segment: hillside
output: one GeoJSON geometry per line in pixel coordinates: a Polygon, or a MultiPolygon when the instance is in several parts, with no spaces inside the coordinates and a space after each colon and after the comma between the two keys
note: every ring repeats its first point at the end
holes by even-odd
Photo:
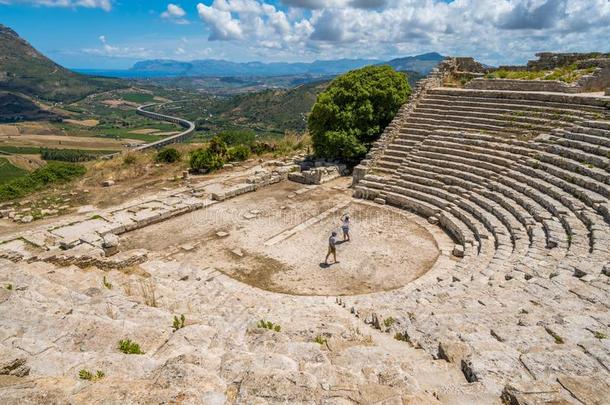
{"type": "Polygon", "coordinates": [[[0,123],[5,122],[9,122],[20,121],[27,118],[29,120],[52,120],[56,118],[54,114],[41,108],[30,100],[22,95],[3,91],[0,91],[0,123]]]}
{"type": "Polygon", "coordinates": [[[0,90],[22,93],[28,96],[44,100],[59,102],[71,102],[93,93],[120,87],[120,82],[114,79],[88,77],[68,70],[55,63],[33,48],[28,42],[24,40],[13,30],[0,24],[0,90]]]}
{"type": "Polygon", "coordinates": [[[324,81],[302,85],[289,89],[271,89],[253,93],[237,95],[221,101],[212,107],[211,112],[218,114],[218,118],[223,121],[229,122],[238,126],[243,125],[264,131],[281,132],[289,130],[303,131],[306,127],[306,117],[314,103],[318,94],[325,89],[329,82],[324,81]]]}

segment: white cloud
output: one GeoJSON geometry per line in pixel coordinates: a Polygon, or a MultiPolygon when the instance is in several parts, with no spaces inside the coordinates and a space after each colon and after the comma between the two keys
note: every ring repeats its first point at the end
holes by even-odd
{"type": "Polygon", "coordinates": [[[169,3],[166,10],[161,13],[161,17],[166,20],[171,21],[178,24],[189,24],[189,20],[185,19],[186,13],[184,9],[178,5],[171,3],[169,3]]]}
{"type": "Polygon", "coordinates": [[[112,0],[2,0],[0,3],[5,4],[26,4],[49,7],[59,7],[74,8],[78,7],[91,8],[99,8],[106,11],[110,11],[112,8],[112,0]]]}
{"type": "Polygon", "coordinates": [[[116,58],[150,58],[155,56],[155,52],[150,50],[150,48],[138,46],[114,46],[109,43],[105,35],[100,35],[98,38],[101,43],[101,48],[88,48],[81,50],[86,54],[116,58]]]}
{"type": "MultiPolygon", "coordinates": [[[[449,3],[439,0],[281,0],[282,7],[275,6],[268,0],[214,0],[198,4],[196,10],[206,32],[206,37],[189,37],[189,43],[180,43],[176,39],[164,38],[162,43],[133,42],[118,45],[101,38],[101,46],[85,51],[91,54],[136,58],[151,57],[177,57],[192,58],[196,55],[243,60],[254,59],[298,61],[302,60],[346,58],[376,58],[381,59],[434,51],[447,55],[475,56],[487,64],[521,63],[542,51],[610,51],[610,0],[455,0],[449,3]]],[[[112,4],[119,8],[121,2],[110,0],[0,0],[0,3],[25,3],[61,7],[96,7],[109,9],[112,4]]],[[[175,22],[186,21],[188,11],[171,2],[161,15],[164,20],[175,22]]]]}

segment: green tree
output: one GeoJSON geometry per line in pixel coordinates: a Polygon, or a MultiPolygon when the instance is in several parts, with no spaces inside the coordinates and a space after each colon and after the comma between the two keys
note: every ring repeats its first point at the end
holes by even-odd
{"type": "Polygon", "coordinates": [[[338,158],[351,163],[355,163],[364,156],[372,144],[394,117],[401,105],[405,103],[411,92],[406,75],[395,71],[389,66],[369,66],[364,68],[348,72],[332,81],[328,88],[319,95],[308,119],[308,126],[316,156],[327,158],[338,158]]]}

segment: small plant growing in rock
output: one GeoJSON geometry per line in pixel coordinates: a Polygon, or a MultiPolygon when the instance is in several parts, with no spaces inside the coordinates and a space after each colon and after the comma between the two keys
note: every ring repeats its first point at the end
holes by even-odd
{"type": "Polygon", "coordinates": [[[118,345],[118,349],[125,354],[144,354],[144,353],[140,348],[139,344],[130,340],[131,339],[127,339],[125,340],[120,340],[118,345]]]}
{"type": "Polygon", "coordinates": [[[607,339],[607,335],[602,332],[598,331],[594,331],[596,332],[593,332],[594,337],[601,340],[603,339],[607,339]]]}
{"type": "Polygon", "coordinates": [[[387,328],[391,327],[396,321],[395,320],[393,317],[389,317],[385,319],[384,320],[384,326],[387,328]]]}
{"type": "Polygon", "coordinates": [[[276,332],[280,332],[281,330],[281,326],[278,324],[274,324],[273,322],[269,321],[260,320],[258,324],[256,325],[260,328],[262,328],[272,330],[276,332]]]}
{"type": "Polygon", "coordinates": [[[180,317],[176,316],[174,316],[173,325],[174,331],[178,330],[179,329],[184,328],[185,324],[185,317],[182,313],[180,317]]]}
{"type": "Polygon", "coordinates": [[[324,337],[320,335],[319,335],[315,337],[314,342],[319,344],[322,345],[326,345],[327,343],[327,339],[324,337]]]}
{"type": "Polygon", "coordinates": [[[103,278],[103,286],[108,289],[112,289],[113,287],[113,285],[109,282],[108,281],[105,275],[103,278]]]}
{"type": "Polygon", "coordinates": [[[13,289],[13,285],[11,283],[7,283],[9,284],[5,284],[7,285],[5,286],[7,290],[11,290],[13,289]]]}
{"type": "Polygon", "coordinates": [[[87,370],[83,369],[79,371],[79,378],[84,380],[93,381],[99,380],[105,377],[105,373],[101,370],[97,370],[95,374],[94,374],[87,370]]]}
{"type": "Polygon", "coordinates": [[[394,339],[401,341],[410,343],[410,339],[407,333],[402,333],[398,332],[394,335],[394,339]]]}
{"type": "Polygon", "coordinates": [[[546,332],[554,338],[556,344],[564,344],[564,341],[562,337],[555,332],[549,328],[545,328],[546,332]]]}

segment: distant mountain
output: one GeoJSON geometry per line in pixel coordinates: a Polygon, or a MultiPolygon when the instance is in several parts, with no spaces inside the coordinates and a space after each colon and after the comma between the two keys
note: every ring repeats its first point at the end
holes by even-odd
{"type": "Polygon", "coordinates": [[[363,67],[368,65],[387,64],[400,71],[414,71],[425,75],[444,57],[437,53],[429,53],[421,55],[396,59],[386,62],[373,59],[346,59],[319,61],[308,63],[272,63],[254,62],[240,63],[214,59],[198,60],[187,62],[181,61],[160,59],[137,62],[130,70],[134,75],[143,76],[146,71],[153,76],[211,76],[218,77],[241,76],[262,76],[317,75],[324,76],[341,74],[347,71],[363,67]]]}
{"type": "MultiPolygon", "coordinates": [[[[67,102],[76,100],[93,93],[120,86],[118,81],[112,79],[91,77],[75,73],[55,63],[36,50],[13,30],[0,24],[0,90],[13,93],[20,93],[29,97],[51,101],[67,102]]],[[[29,111],[31,106],[26,106],[29,111]]]]}
{"type": "Polygon", "coordinates": [[[418,55],[394,59],[383,63],[384,64],[392,66],[395,70],[402,71],[414,71],[423,75],[427,75],[434,67],[444,59],[445,57],[435,52],[418,55]]]}

